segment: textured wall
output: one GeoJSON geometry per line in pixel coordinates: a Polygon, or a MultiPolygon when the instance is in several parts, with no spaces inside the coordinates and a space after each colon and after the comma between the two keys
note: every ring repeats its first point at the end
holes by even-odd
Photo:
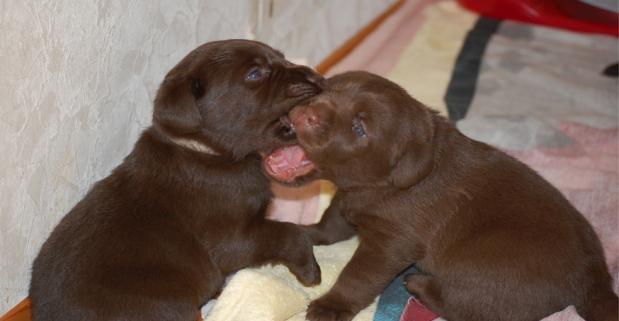
{"type": "Polygon", "coordinates": [[[167,70],[190,50],[206,41],[228,38],[246,38],[262,40],[282,50],[293,60],[315,65],[395,0],[340,0],[336,1],[276,0],[183,0],[131,1],[115,0],[71,1],[67,0],[0,1],[0,151],[0,315],[26,295],[31,263],[40,246],[57,222],[86,192],[91,184],[107,175],[130,150],[140,131],[150,124],[151,103],[158,85],[167,70]]]}

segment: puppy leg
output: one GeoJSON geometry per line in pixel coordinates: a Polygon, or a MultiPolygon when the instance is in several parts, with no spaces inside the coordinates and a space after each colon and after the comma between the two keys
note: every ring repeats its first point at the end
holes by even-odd
{"type": "Polygon", "coordinates": [[[280,263],[285,265],[296,277],[301,283],[307,286],[319,284],[321,279],[320,270],[313,253],[313,244],[308,234],[304,233],[300,226],[290,223],[265,220],[259,222],[247,230],[252,234],[255,247],[252,260],[249,264],[254,266],[261,265],[268,263],[280,263]]]}
{"type": "MultiPolygon", "coordinates": [[[[139,278],[134,275],[127,279],[118,278],[118,283],[112,282],[99,289],[90,288],[86,291],[95,291],[99,295],[83,310],[87,313],[95,312],[95,316],[78,318],[75,320],[90,320],[94,321],[113,320],[123,320],[146,321],[154,320],[167,321],[195,321],[200,313],[200,308],[220,291],[225,279],[208,255],[199,257],[201,264],[193,266],[196,270],[190,271],[176,271],[172,270],[163,274],[158,271],[140,270],[139,278]]],[[[171,270],[176,266],[165,266],[161,269],[171,267],[171,270]]]]}
{"type": "Polygon", "coordinates": [[[395,247],[409,246],[405,240],[387,240],[383,238],[380,245],[375,243],[362,240],[351,260],[345,267],[332,289],[325,295],[311,303],[307,312],[307,320],[314,321],[350,321],[362,309],[369,305],[384,289],[398,273],[411,264],[410,257],[403,257],[406,251],[395,247]]]}
{"type": "Polygon", "coordinates": [[[349,238],[356,234],[356,229],[342,216],[343,205],[343,201],[336,195],[327,209],[319,223],[302,227],[305,232],[308,233],[311,238],[313,243],[317,245],[329,245],[349,238]]]}
{"type": "Polygon", "coordinates": [[[435,313],[442,315],[443,307],[444,303],[441,297],[441,290],[434,277],[424,274],[410,274],[405,277],[405,281],[406,287],[410,293],[414,296],[423,304],[435,313]]]}
{"type": "Polygon", "coordinates": [[[216,265],[213,261],[210,256],[205,257],[203,263],[204,264],[203,268],[205,271],[205,275],[204,279],[207,281],[202,283],[199,291],[200,295],[199,300],[199,306],[200,308],[205,304],[211,299],[219,295],[221,292],[225,282],[225,277],[220,269],[216,265]]]}

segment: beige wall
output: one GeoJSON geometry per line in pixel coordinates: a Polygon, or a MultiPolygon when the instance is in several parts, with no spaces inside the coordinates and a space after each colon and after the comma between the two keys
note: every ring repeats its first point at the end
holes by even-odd
{"type": "Polygon", "coordinates": [[[107,175],[130,150],[139,132],[150,123],[151,104],[158,84],[169,69],[190,50],[203,42],[226,38],[246,38],[262,40],[284,51],[290,59],[314,65],[390,5],[395,0],[237,0],[167,0],[147,1],[101,0],[83,1],[61,0],[0,1],[0,315],[26,295],[31,263],[39,248],[56,223],[85,193],[91,184],[107,175]]]}

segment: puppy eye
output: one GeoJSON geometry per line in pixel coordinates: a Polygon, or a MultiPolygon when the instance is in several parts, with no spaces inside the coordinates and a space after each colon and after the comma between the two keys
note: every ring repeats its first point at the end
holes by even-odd
{"type": "Polygon", "coordinates": [[[367,137],[367,134],[365,130],[363,122],[360,119],[356,118],[354,120],[353,118],[352,129],[353,131],[357,137],[367,137]]]}
{"type": "Polygon", "coordinates": [[[258,67],[253,67],[246,76],[246,80],[251,81],[256,81],[260,80],[264,77],[264,73],[262,69],[258,67]]]}

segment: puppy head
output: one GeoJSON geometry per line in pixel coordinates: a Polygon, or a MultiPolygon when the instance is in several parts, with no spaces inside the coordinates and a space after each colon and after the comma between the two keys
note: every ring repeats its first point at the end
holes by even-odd
{"type": "Polygon", "coordinates": [[[432,112],[410,96],[399,86],[381,77],[363,72],[350,72],[328,79],[326,90],[303,105],[295,107],[289,115],[301,145],[309,158],[314,162],[324,178],[331,180],[339,186],[374,185],[392,185],[402,189],[414,184],[429,173],[432,167],[432,152],[431,143],[433,132],[432,112]]]}
{"type": "Polygon", "coordinates": [[[267,153],[278,147],[294,143],[296,138],[286,123],[281,122],[280,118],[288,113],[292,107],[307,98],[320,93],[323,81],[321,76],[309,68],[292,64],[279,52],[262,43],[245,40],[226,40],[207,43],[192,51],[168,73],[160,87],[155,100],[153,123],[170,136],[195,141],[208,146],[218,152],[236,159],[240,159],[252,153],[267,153]]]}

